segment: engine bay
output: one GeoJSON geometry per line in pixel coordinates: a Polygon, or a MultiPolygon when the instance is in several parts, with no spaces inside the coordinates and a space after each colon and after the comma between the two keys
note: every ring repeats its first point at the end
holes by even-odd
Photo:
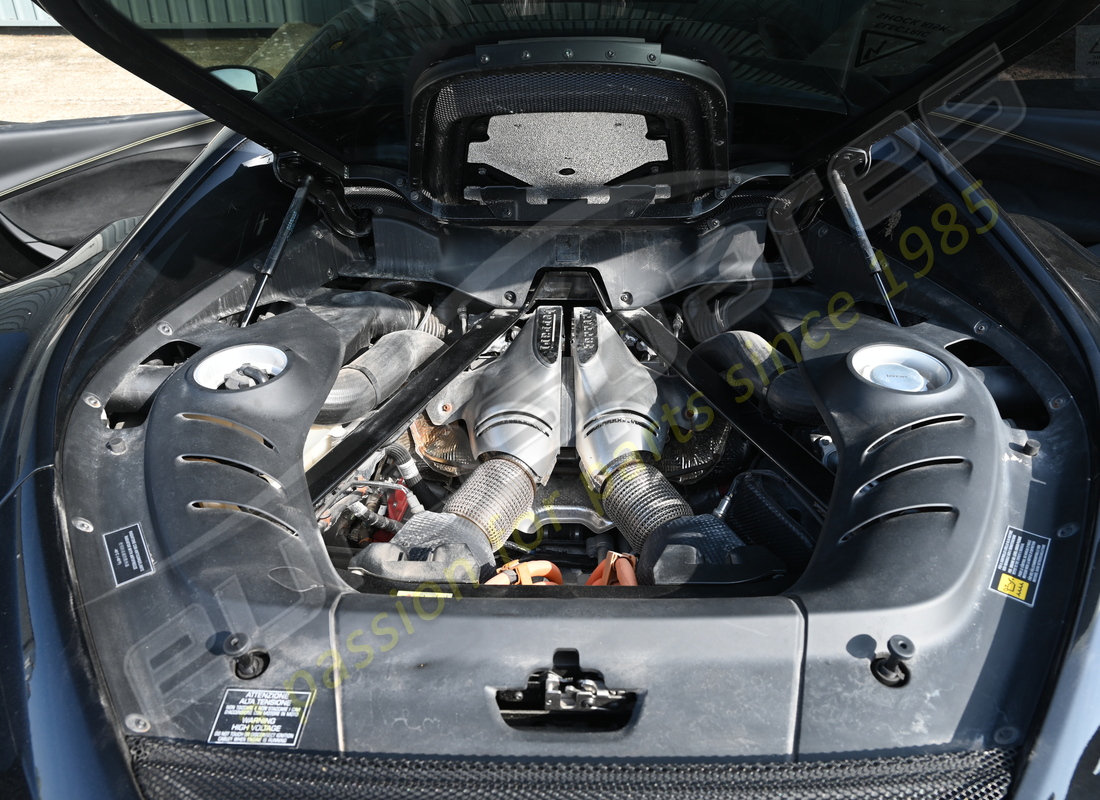
{"type": "MultiPolygon", "coordinates": [[[[1022,656],[1053,645],[1051,620],[1068,599],[1077,541],[1055,535],[1083,512],[1082,422],[1059,373],[1014,331],[962,296],[982,276],[963,267],[996,252],[973,230],[966,260],[927,276],[903,259],[893,260],[894,323],[836,210],[818,207],[798,223],[814,269],[795,270],[763,218],[785,180],[739,197],[714,225],[471,226],[422,224],[395,199],[372,195],[372,234],[348,237],[308,211],[252,311],[250,302],[270,239],[225,266],[157,243],[145,258],[154,282],[209,265],[209,271],[103,347],[65,430],[61,495],[74,528],[73,559],[115,703],[141,711],[155,735],[205,740],[225,686],[301,691],[312,703],[305,747],[400,753],[424,752],[424,730],[437,730],[445,752],[473,755],[573,754],[579,745],[554,731],[575,730],[596,754],[788,756],[797,745],[801,753],[873,752],[1017,742],[1038,697],[1045,661],[1022,656]],[[1012,550],[1031,553],[1029,582],[998,567],[1012,550]],[[699,736],[669,737],[690,721],[699,736]]],[[[244,147],[232,163],[233,179],[273,180],[258,148],[244,147]]],[[[900,225],[917,224],[946,201],[937,191],[909,206],[900,225]]],[[[242,227],[225,214],[200,225],[242,227]]]]}
{"type": "MultiPolygon", "coordinates": [[[[1034,440],[1015,431],[1044,426],[1049,415],[1028,379],[986,347],[913,312],[908,327],[891,326],[881,310],[848,295],[767,280],[689,286],[644,307],[609,300],[601,269],[545,269],[536,273],[518,308],[496,308],[434,282],[358,276],[364,265],[352,261],[322,286],[296,286],[297,297],[265,302],[247,328],[226,297],[242,298],[248,280],[233,272],[191,301],[194,314],[174,341],[128,369],[103,404],[102,422],[125,437],[133,427],[146,430],[146,478],[173,491],[152,497],[159,531],[178,529],[181,542],[214,519],[260,524],[316,543],[348,584],[365,592],[465,586],[697,586],[742,596],[780,593],[798,581],[824,536],[838,545],[894,520],[964,522],[969,502],[951,489],[987,476],[994,495],[998,450],[1034,440]],[[837,481],[849,486],[851,501],[830,514],[829,499],[837,481]]],[[[760,271],[764,242],[747,254],[737,248],[725,271],[741,276],[760,271]]],[[[309,279],[318,264],[293,258],[282,274],[309,279]]],[[[318,223],[298,241],[340,243],[318,223]]]]}

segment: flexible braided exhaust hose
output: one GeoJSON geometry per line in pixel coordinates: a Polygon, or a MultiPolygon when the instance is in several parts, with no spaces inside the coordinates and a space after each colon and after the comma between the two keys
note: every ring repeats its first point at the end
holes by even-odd
{"type": "Polygon", "coordinates": [[[535,489],[534,481],[528,471],[513,461],[502,458],[495,458],[482,463],[446,502],[443,510],[464,518],[476,525],[487,537],[493,550],[499,550],[508,536],[515,530],[518,521],[522,515],[531,512],[535,489]]]}
{"type": "Polygon", "coordinates": [[[692,509],[666,478],[653,466],[636,459],[631,459],[614,469],[604,484],[602,501],[605,514],[614,522],[636,552],[640,552],[646,540],[655,529],[673,520],[693,515],[692,509]]]}

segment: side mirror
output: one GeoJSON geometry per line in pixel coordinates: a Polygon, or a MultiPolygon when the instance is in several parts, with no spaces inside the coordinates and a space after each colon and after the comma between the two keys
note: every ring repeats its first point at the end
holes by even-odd
{"type": "Polygon", "coordinates": [[[217,78],[232,88],[245,93],[251,97],[257,94],[273,82],[274,78],[267,72],[256,67],[240,65],[225,65],[207,68],[208,73],[217,78]]]}

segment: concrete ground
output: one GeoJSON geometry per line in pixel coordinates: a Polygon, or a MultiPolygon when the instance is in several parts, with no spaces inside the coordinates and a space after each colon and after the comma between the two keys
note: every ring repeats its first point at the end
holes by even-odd
{"type": "MultiPolygon", "coordinates": [[[[36,122],[181,110],[187,106],[121,68],[64,32],[40,29],[24,33],[8,28],[0,36],[0,122],[36,122]]],[[[312,36],[316,27],[304,24],[288,24],[268,35],[259,33],[251,37],[229,37],[196,41],[181,39],[166,42],[173,48],[204,66],[244,64],[260,67],[275,75],[292,55],[312,36]]]]}
{"type": "Polygon", "coordinates": [[[4,76],[0,90],[0,122],[31,122],[121,115],[186,109],[186,105],[132,75],[67,34],[34,34],[0,34],[0,75],[4,76]]]}

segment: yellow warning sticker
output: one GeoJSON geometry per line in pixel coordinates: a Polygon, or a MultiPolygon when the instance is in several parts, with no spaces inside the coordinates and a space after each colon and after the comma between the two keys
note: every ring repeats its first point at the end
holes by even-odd
{"type": "Polygon", "coordinates": [[[1015,599],[1030,606],[1034,604],[1051,544],[1052,539],[1009,526],[1006,532],[996,567],[989,588],[994,591],[1015,599]]]}
{"type": "Polygon", "coordinates": [[[1028,590],[1030,586],[1029,582],[1019,579],[1007,574],[1002,574],[997,587],[998,591],[1026,602],[1027,598],[1028,590]]]}
{"type": "Polygon", "coordinates": [[[452,598],[454,594],[447,592],[413,591],[402,590],[396,592],[396,596],[403,597],[434,598],[452,598]]]}

